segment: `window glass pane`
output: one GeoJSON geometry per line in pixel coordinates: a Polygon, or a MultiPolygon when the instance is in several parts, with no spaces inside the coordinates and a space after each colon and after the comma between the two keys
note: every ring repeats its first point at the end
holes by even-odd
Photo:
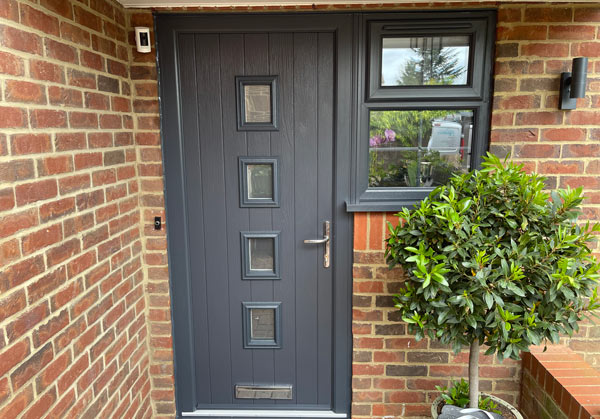
{"type": "Polygon", "coordinates": [[[249,238],[249,250],[250,270],[270,271],[274,271],[274,238],[249,238]]]}
{"type": "Polygon", "coordinates": [[[413,86],[436,85],[466,85],[468,76],[470,41],[470,36],[435,36],[431,37],[387,37],[382,39],[382,57],[381,86],[413,86]]]}
{"type": "Polygon", "coordinates": [[[273,199],[273,166],[270,164],[247,164],[248,199],[273,199]]]}
{"type": "Polygon", "coordinates": [[[244,87],[245,113],[245,123],[271,123],[271,85],[246,84],[244,87]]]}
{"type": "Polygon", "coordinates": [[[268,339],[275,340],[275,309],[271,308],[253,308],[250,310],[251,320],[251,339],[268,339]]]}
{"type": "Polygon", "coordinates": [[[370,112],[369,163],[369,187],[430,187],[445,184],[452,174],[468,171],[471,153],[473,126],[473,112],[469,110],[384,110],[370,112]]]}

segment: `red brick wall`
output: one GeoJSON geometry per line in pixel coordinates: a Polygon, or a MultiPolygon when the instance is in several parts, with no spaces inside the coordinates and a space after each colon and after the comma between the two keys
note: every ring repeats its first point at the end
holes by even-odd
{"type": "Polygon", "coordinates": [[[152,414],[149,399],[150,388],[142,246],[140,230],[139,185],[129,70],[128,23],[124,9],[114,1],[102,0],[65,1],[61,0],[0,0],[0,418],[40,418],[48,413],[50,417],[147,417],[152,414]]]}

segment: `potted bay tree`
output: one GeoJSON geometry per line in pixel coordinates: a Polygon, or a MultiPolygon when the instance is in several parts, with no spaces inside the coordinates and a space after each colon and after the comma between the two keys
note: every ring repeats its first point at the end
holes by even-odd
{"type": "Polygon", "coordinates": [[[386,259],[389,266],[401,265],[405,273],[405,280],[394,300],[403,320],[418,341],[428,336],[452,347],[455,353],[469,347],[469,407],[478,408],[480,401],[478,366],[480,347],[485,346],[488,355],[495,354],[501,362],[505,358],[519,359],[520,351],[527,351],[530,346],[559,341],[560,334],[570,335],[578,330],[578,322],[600,306],[597,295],[599,264],[592,255],[590,245],[600,226],[576,223],[583,197],[581,188],[553,191],[549,196],[545,191],[545,178],[536,174],[528,174],[518,165],[488,153],[480,170],[454,176],[447,185],[437,188],[413,209],[405,208],[397,214],[400,222],[396,227],[388,223],[389,237],[386,241],[386,259]]]}

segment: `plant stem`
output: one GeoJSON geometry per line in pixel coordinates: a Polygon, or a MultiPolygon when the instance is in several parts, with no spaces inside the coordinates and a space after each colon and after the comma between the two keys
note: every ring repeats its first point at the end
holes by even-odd
{"type": "Polygon", "coordinates": [[[477,338],[470,344],[469,365],[469,397],[470,401],[469,406],[471,408],[478,408],[479,394],[479,377],[478,373],[479,355],[479,339],[477,338]]]}

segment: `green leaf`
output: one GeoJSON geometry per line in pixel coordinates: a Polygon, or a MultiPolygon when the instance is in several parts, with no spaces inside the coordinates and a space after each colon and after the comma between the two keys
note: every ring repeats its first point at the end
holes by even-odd
{"type": "Polygon", "coordinates": [[[466,316],[465,320],[473,329],[477,329],[477,322],[473,316],[466,316]]]}
{"type": "Polygon", "coordinates": [[[484,296],[486,304],[488,309],[491,309],[493,305],[493,299],[492,295],[488,292],[486,292],[486,293],[484,296]]]}
{"type": "Polygon", "coordinates": [[[447,286],[449,285],[445,278],[441,275],[438,273],[436,273],[432,275],[432,276],[435,281],[443,285],[447,286]]]}
{"type": "Polygon", "coordinates": [[[506,348],[504,352],[503,353],[503,357],[506,358],[510,358],[511,354],[512,356],[513,347],[510,343],[506,348]]]}
{"type": "Polygon", "coordinates": [[[520,288],[512,282],[508,282],[507,285],[508,289],[515,293],[516,294],[521,297],[523,297],[525,296],[525,292],[520,288]]]}

